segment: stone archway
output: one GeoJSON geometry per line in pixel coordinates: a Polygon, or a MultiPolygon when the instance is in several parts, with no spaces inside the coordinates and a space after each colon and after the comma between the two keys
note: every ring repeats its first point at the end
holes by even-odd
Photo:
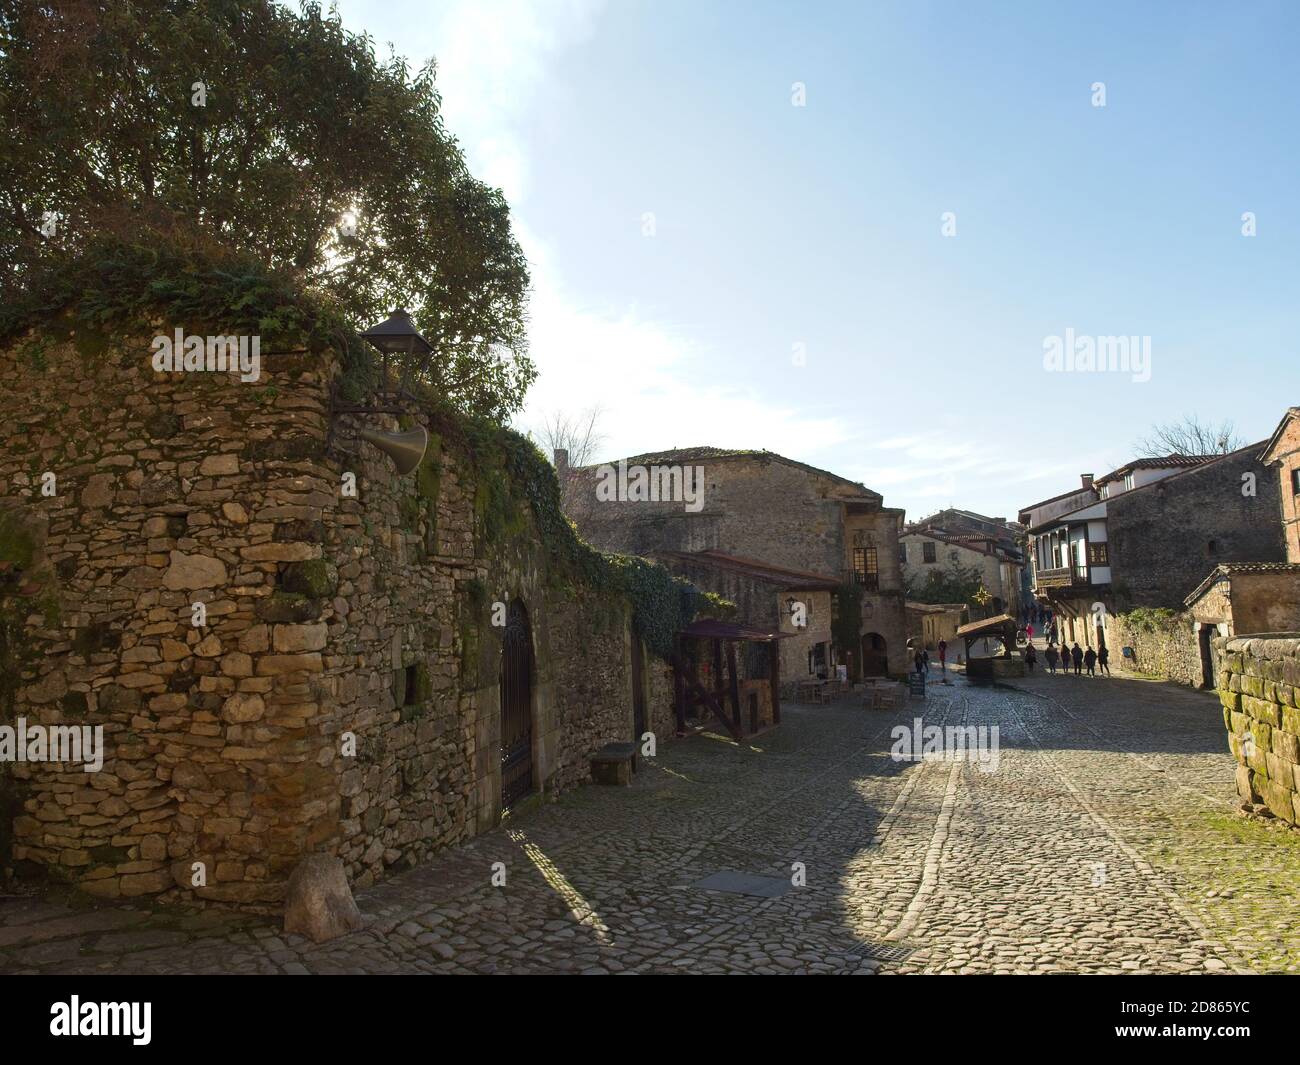
{"type": "Polygon", "coordinates": [[[875,632],[870,632],[862,634],[861,647],[862,652],[861,665],[863,677],[882,676],[887,676],[889,672],[887,652],[887,642],[883,636],[875,632]]]}

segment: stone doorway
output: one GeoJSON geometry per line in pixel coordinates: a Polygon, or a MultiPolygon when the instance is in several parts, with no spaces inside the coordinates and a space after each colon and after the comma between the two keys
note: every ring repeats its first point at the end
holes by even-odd
{"type": "Polygon", "coordinates": [[[862,635],[862,673],[863,677],[887,676],[889,671],[888,667],[887,648],[886,640],[879,633],[871,632],[862,635]]]}
{"type": "Polygon", "coordinates": [[[1212,643],[1217,634],[1217,627],[1212,624],[1208,625],[1202,624],[1198,631],[1198,639],[1202,676],[1201,688],[1212,689],[1217,687],[1218,658],[1212,643]]]}
{"type": "Polygon", "coordinates": [[[501,762],[502,806],[506,809],[533,790],[532,725],[532,685],[533,661],[531,632],[526,607],[516,599],[508,610],[504,635],[500,683],[501,723],[501,762]]]}

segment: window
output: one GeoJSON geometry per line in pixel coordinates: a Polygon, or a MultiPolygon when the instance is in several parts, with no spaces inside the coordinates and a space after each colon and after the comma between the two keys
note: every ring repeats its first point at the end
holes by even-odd
{"type": "Polygon", "coordinates": [[[906,566],[908,560],[907,551],[907,543],[900,543],[899,548],[899,563],[906,566]]]}
{"type": "Polygon", "coordinates": [[[927,564],[931,564],[936,562],[936,545],[932,542],[923,542],[923,562],[927,564]]]}
{"type": "Polygon", "coordinates": [[[1214,539],[1210,539],[1207,544],[1207,554],[1212,556],[1218,553],[1218,542],[1214,539]]]}
{"type": "Polygon", "coordinates": [[[1125,491],[1131,491],[1134,487],[1134,475],[1131,473],[1125,475],[1124,484],[1125,491]]]}
{"type": "Polygon", "coordinates": [[[949,552],[950,561],[956,563],[959,559],[959,553],[955,548],[949,552]]]}
{"type": "Polygon", "coordinates": [[[1088,555],[1089,563],[1094,566],[1104,566],[1108,565],[1108,544],[1105,542],[1090,542],[1088,546],[1088,555]]]}
{"type": "Polygon", "coordinates": [[[1291,470],[1291,481],[1293,494],[1300,495],[1300,467],[1297,467],[1291,470]]]}
{"type": "Polygon", "coordinates": [[[877,549],[873,547],[853,549],[853,573],[855,582],[869,589],[875,590],[878,586],[879,573],[878,568],[877,549]]]}

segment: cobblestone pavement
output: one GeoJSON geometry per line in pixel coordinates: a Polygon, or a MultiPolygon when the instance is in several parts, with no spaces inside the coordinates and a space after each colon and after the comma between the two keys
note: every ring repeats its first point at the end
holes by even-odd
{"type": "Polygon", "coordinates": [[[12,972],[718,972],[783,973],[1296,971],[1300,951],[1300,834],[1235,816],[1230,758],[1213,696],[1140,680],[1040,676],[1010,686],[930,685],[928,698],[889,712],[863,709],[860,695],[830,706],[786,707],[784,725],[744,746],[708,734],[666,745],[629,788],[587,787],[357,896],[368,927],[322,946],[280,932],[275,922],[208,911],[191,915],[112,906],[84,909],[28,900],[0,901],[0,970],[12,972]],[[999,726],[997,770],[956,761],[895,762],[890,756],[892,727],[920,716],[928,724],[999,726]],[[703,890],[697,882],[724,869],[790,882],[799,862],[807,883],[770,898],[703,890]],[[490,884],[495,861],[506,865],[506,886],[490,884]]]}

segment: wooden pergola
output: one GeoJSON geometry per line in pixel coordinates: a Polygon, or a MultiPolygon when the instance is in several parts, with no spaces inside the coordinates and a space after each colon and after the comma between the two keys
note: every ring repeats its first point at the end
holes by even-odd
{"type": "MultiPolygon", "coordinates": [[[[734,739],[741,740],[747,735],[741,705],[736,649],[738,643],[767,644],[768,668],[773,725],[780,724],[780,670],[778,641],[790,635],[739,624],[711,619],[700,619],[679,631],[671,662],[674,676],[674,703],[678,734],[688,732],[687,709],[698,705],[710,710],[734,739]],[[714,684],[711,690],[705,686],[682,652],[682,640],[691,638],[711,642],[714,684]],[[723,670],[725,644],[726,675],[723,670]]],[[[748,734],[752,735],[758,731],[757,709],[751,709],[748,734]]]]}

